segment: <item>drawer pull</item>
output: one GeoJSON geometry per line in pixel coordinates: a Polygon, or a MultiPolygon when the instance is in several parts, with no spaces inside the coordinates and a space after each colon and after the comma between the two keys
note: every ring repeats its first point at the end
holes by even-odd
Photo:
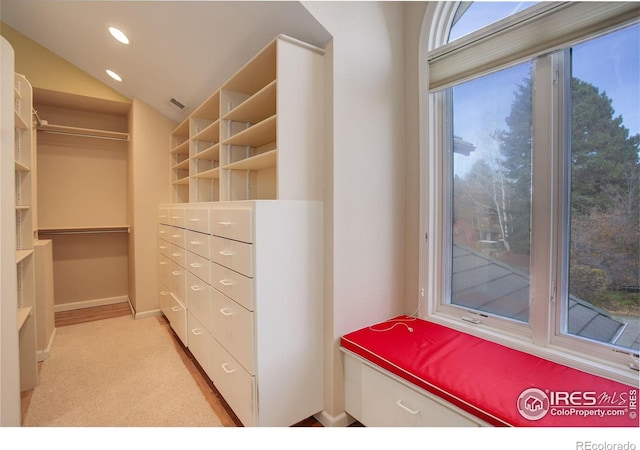
{"type": "Polygon", "coordinates": [[[193,240],[189,242],[191,243],[189,244],[196,245],[202,245],[202,242],[201,241],[193,240]]]}
{"type": "Polygon", "coordinates": [[[218,311],[221,313],[225,316],[229,316],[233,315],[233,310],[229,308],[223,308],[218,311]]]}
{"type": "Polygon", "coordinates": [[[177,276],[181,275],[181,272],[179,271],[174,271],[173,270],[172,275],[177,276]]]}
{"type": "Polygon", "coordinates": [[[181,253],[175,252],[171,254],[172,256],[177,257],[181,256],[181,253]]]}
{"type": "Polygon", "coordinates": [[[160,246],[159,248],[162,250],[169,248],[166,246],[160,246]]]}
{"type": "Polygon", "coordinates": [[[198,222],[201,220],[197,218],[190,218],[189,221],[194,222],[198,222]]]}
{"type": "Polygon", "coordinates": [[[220,251],[219,254],[225,256],[232,256],[234,253],[232,251],[226,250],[222,250],[224,251],[220,251]]]}
{"type": "Polygon", "coordinates": [[[194,268],[199,268],[203,267],[203,264],[199,263],[194,263],[196,262],[190,264],[190,266],[194,268]]]}
{"type": "Polygon", "coordinates": [[[168,295],[169,292],[167,291],[162,291],[161,290],[160,295],[164,296],[168,295]]]}
{"type": "Polygon", "coordinates": [[[408,407],[402,403],[402,400],[398,400],[397,403],[397,405],[406,411],[413,415],[418,415],[420,412],[420,410],[413,410],[408,407]]]}
{"type": "Polygon", "coordinates": [[[201,335],[202,333],[202,331],[200,329],[196,328],[191,330],[194,335],[201,335]]]}
{"type": "Polygon", "coordinates": [[[170,309],[175,312],[178,312],[182,309],[179,307],[175,306],[170,309]]]}
{"type": "Polygon", "coordinates": [[[193,291],[199,291],[204,289],[204,287],[200,285],[195,285],[191,286],[191,288],[193,291]]]}
{"type": "Polygon", "coordinates": [[[222,221],[218,222],[218,224],[224,226],[228,226],[233,225],[233,222],[229,222],[222,221]]]}
{"type": "Polygon", "coordinates": [[[183,217],[181,216],[171,216],[172,219],[180,219],[183,217]]]}
{"type": "Polygon", "coordinates": [[[171,237],[174,238],[180,238],[181,236],[182,235],[172,234],[171,237]]]}
{"type": "Polygon", "coordinates": [[[236,371],[238,369],[233,369],[229,370],[227,367],[227,365],[230,363],[223,363],[221,366],[224,371],[228,374],[230,374],[236,371]]]}
{"type": "Polygon", "coordinates": [[[167,261],[160,261],[159,265],[160,264],[161,265],[165,265],[170,263],[167,261]]]}
{"type": "Polygon", "coordinates": [[[229,286],[233,285],[233,281],[232,280],[228,280],[224,279],[222,280],[220,280],[219,283],[225,286],[229,286]]]}

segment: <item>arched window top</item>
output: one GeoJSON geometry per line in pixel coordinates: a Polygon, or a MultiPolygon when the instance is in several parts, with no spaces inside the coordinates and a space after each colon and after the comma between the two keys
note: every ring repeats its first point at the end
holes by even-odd
{"type": "Polygon", "coordinates": [[[534,5],[539,2],[493,2],[477,1],[475,2],[460,2],[455,12],[449,34],[447,42],[450,42],[501,20],[526,9],[534,5]]]}

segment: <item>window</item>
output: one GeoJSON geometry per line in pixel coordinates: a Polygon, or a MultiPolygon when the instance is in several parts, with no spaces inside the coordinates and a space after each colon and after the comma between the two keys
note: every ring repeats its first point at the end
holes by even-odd
{"type": "Polygon", "coordinates": [[[497,338],[522,340],[534,352],[549,351],[575,355],[577,364],[606,361],[622,380],[638,376],[629,370],[640,349],[640,266],[640,162],[640,30],[638,5],[618,4],[612,9],[601,3],[559,3],[519,4],[465,3],[443,4],[435,19],[451,24],[446,30],[436,28],[430,37],[429,66],[429,104],[428,197],[430,213],[423,282],[431,297],[431,318],[475,327],[497,338]]]}

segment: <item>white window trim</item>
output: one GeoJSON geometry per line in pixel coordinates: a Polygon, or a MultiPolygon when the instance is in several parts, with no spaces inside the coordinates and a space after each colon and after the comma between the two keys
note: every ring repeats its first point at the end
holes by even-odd
{"type": "MultiPolygon", "coordinates": [[[[420,129],[421,164],[420,171],[421,194],[420,247],[420,296],[418,306],[418,315],[428,320],[591,373],[632,385],[638,386],[638,372],[629,368],[630,356],[621,354],[617,355],[609,348],[606,353],[593,352],[593,346],[578,338],[559,334],[561,302],[534,302],[530,311],[530,327],[519,323],[507,326],[504,319],[483,317],[480,323],[473,324],[460,319],[466,313],[458,307],[448,307],[439,300],[445,296],[445,280],[442,260],[445,253],[445,226],[446,200],[442,194],[446,178],[445,164],[443,152],[430,150],[445,148],[443,129],[445,99],[443,95],[429,95],[429,62],[457,46],[468,49],[474,47],[468,43],[483,32],[476,33],[447,45],[447,49],[429,52],[445,39],[458,2],[439,2],[427,6],[424,25],[429,31],[429,36],[423,36],[420,75],[420,123],[430,125],[420,129]],[[435,21],[439,27],[430,28],[435,21]]],[[[549,191],[536,196],[534,202],[539,203],[544,196],[552,207],[552,220],[547,219],[549,208],[544,207],[545,214],[539,214],[540,206],[532,205],[532,219],[537,231],[536,239],[552,242],[547,248],[560,250],[557,244],[563,232],[561,216],[563,198],[554,198],[561,190],[550,182],[559,180],[558,171],[562,170],[562,162],[536,156],[533,163],[538,169],[536,177],[541,173],[549,177],[549,191]]],[[[573,30],[570,42],[555,43],[553,48],[540,51],[509,61],[502,61],[498,66],[472,74],[488,73],[559,48],[587,39],[638,20],[637,7],[632,14],[627,10],[619,11],[603,23],[590,19],[584,29],[573,30]]],[[[532,252],[532,271],[542,263],[546,273],[537,277],[537,282],[532,281],[532,295],[556,299],[556,289],[548,286],[558,286],[561,267],[552,266],[549,261],[559,261],[558,256],[544,250],[532,252]]],[[[552,89],[556,66],[561,63],[549,55],[535,62],[544,66],[546,89],[552,89]]],[[[564,138],[563,132],[555,127],[536,127],[552,130],[545,136],[535,135],[534,141],[544,141],[554,146],[562,146],[564,138]]],[[[523,12],[499,22],[500,26],[509,27],[522,22],[528,11],[523,12]]],[[[562,98],[556,97],[555,114],[560,114],[566,106],[562,98]]],[[[552,8],[547,4],[535,9],[534,14],[539,15],[542,8],[552,8]]],[[[580,10],[585,14],[590,11],[587,3],[580,10]]],[[[470,77],[467,71],[456,83],[470,77]]],[[[532,249],[540,248],[532,239],[532,249]]]]}

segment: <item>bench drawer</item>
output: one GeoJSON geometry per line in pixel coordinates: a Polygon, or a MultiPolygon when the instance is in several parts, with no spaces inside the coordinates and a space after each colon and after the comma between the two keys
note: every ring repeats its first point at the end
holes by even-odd
{"type": "Polygon", "coordinates": [[[235,240],[251,243],[253,242],[253,209],[211,209],[210,222],[211,234],[235,240]]]}

